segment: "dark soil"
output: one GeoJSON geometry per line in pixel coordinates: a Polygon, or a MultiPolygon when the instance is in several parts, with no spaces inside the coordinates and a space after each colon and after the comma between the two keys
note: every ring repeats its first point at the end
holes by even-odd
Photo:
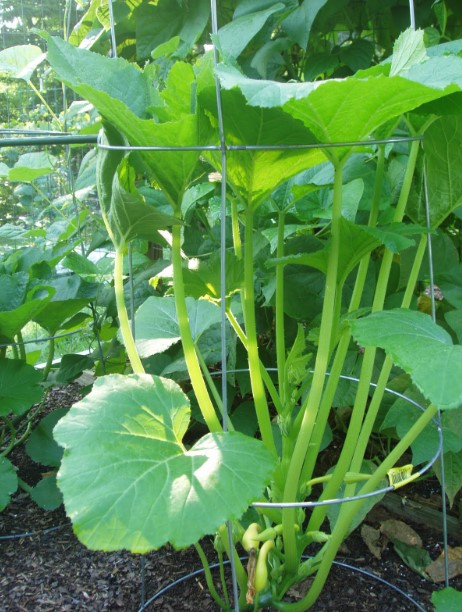
{"type": "MultiPolygon", "coordinates": [[[[78,542],[62,509],[52,512],[46,512],[37,507],[25,493],[17,493],[12,502],[0,516],[0,612],[84,611],[88,612],[117,611],[135,612],[142,609],[171,612],[184,611],[215,612],[219,609],[209,595],[203,575],[194,576],[149,603],[151,597],[161,589],[202,566],[194,549],[176,551],[168,547],[141,557],[127,552],[103,553],[88,550],[78,542]]],[[[432,592],[442,587],[423,578],[403,563],[390,544],[385,549],[380,560],[372,556],[357,529],[347,541],[337,561],[375,574],[410,596],[420,607],[386,584],[340,565],[334,567],[324,591],[313,610],[372,612],[433,610],[430,600],[432,592]]],[[[438,557],[442,547],[442,532],[420,524],[414,526],[432,558],[438,557]]],[[[18,451],[14,459],[15,465],[19,465],[20,476],[29,483],[38,478],[41,470],[18,451]]],[[[377,506],[366,520],[375,527],[379,521],[394,516],[382,506],[377,506]]],[[[406,494],[411,499],[414,486],[422,499],[422,487],[429,489],[428,483],[407,487],[406,494]]],[[[210,554],[210,561],[215,562],[211,541],[205,539],[203,546],[210,554]]],[[[69,397],[57,394],[56,405],[68,404],[69,397]]],[[[451,585],[462,591],[462,578],[451,580],[451,585]]],[[[461,545],[456,541],[449,541],[453,545],[461,545]]],[[[78,393],[78,388],[69,394],[78,393]]]]}

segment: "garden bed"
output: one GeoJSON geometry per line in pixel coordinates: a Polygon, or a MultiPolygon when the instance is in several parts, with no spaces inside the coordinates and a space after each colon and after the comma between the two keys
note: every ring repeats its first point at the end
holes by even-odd
{"type": "MultiPolygon", "coordinates": [[[[0,580],[1,610],[5,612],[73,610],[97,611],[112,610],[138,611],[143,601],[148,601],[156,592],[181,577],[201,567],[195,549],[176,551],[168,546],[144,556],[144,579],[143,581],[141,556],[124,552],[102,553],[88,550],[77,541],[63,509],[47,512],[37,507],[26,494],[20,492],[15,495],[11,503],[0,516],[0,536],[15,535],[14,539],[0,539],[0,560],[3,570],[0,580]]],[[[416,606],[392,589],[369,577],[336,565],[322,596],[315,605],[315,610],[397,611],[417,610],[416,606]]],[[[380,561],[371,554],[357,529],[348,539],[338,559],[345,564],[370,571],[407,593],[426,610],[431,609],[430,599],[433,591],[440,587],[418,575],[403,563],[390,544],[384,549],[380,561]]],[[[174,612],[184,610],[218,611],[208,592],[203,575],[198,575],[185,582],[146,607],[148,609],[174,612]]],[[[430,508],[438,494],[438,484],[430,480],[406,487],[401,493],[408,506],[418,499],[420,506],[430,508]]],[[[413,525],[423,541],[424,548],[436,559],[441,553],[442,533],[421,523],[413,525]]],[[[374,528],[388,518],[399,518],[411,525],[410,516],[397,516],[389,508],[394,497],[389,495],[369,513],[366,522],[374,528]]],[[[31,484],[40,477],[40,466],[34,463],[18,448],[15,459],[21,478],[31,484]]],[[[72,403],[79,394],[79,388],[75,387],[53,391],[45,408],[49,411],[55,406],[72,403]]],[[[206,538],[203,544],[214,560],[211,538],[206,538]]],[[[461,577],[453,581],[455,587],[462,589],[461,577]]],[[[450,538],[450,545],[460,545],[460,541],[450,538]]]]}
{"type": "MultiPolygon", "coordinates": [[[[137,611],[140,607],[142,591],[141,557],[124,552],[102,553],[88,550],[77,541],[62,510],[48,513],[37,508],[20,493],[0,517],[0,535],[35,532],[35,535],[0,541],[0,555],[3,571],[0,579],[1,609],[7,612],[33,611],[83,610],[87,612],[113,610],[137,611]]],[[[396,592],[370,578],[341,567],[335,567],[324,592],[314,610],[397,611],[410,611],[418,609],[396,592]]],[[[375,559],[368,550],[357,530],[348,540],[342,552],[341,561],[352,566],[369,570],[409,594],[427,610],[431,608],[430,601],[431,593],[438,587],[409,569],[390,547],[386,549],[381,560],[375,559]]],[[[194,549],[176,551],[167,547],[145,556],[145,596],[147,600],[160,589],[201,566],[194,549]]],[[[207,591],[204,578],[199,576],[187,581],[146,608],[170,611],[190,610],[217,611],[207,591]]],[[[416,527],[432,557],[438,556],[441,549],[441,534],[421,526],[416,527]]],[[[375,523],[379,517],[391,516],[380,506],[371,517],[375,523]]],[[[458,579],[460,589],[462,581],[458,579]]]]}

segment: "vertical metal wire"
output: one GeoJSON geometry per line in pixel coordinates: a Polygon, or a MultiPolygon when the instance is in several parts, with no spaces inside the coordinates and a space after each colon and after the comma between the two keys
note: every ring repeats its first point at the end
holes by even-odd
{"type": "Polygon", "coordinates": [[[410,25],[413,30],[417,29],[416,28],[415,11],[414,2],[413,0],[409,0],[410,20],[410,25]]]}
{"type": "MultiPolygon", "coordinates": [[[[444,563],[445,577],[445,586],[449,587],[449,565],[448,544],[447,521],[446,487],[445,476],[444,447],[444,434],[442,424],[442,416],[439,410],[437,419],[443,441],[440,453],[440,467],[441,475],[440,479],[442,506],[443,536],[444,563]]],[[[429,272],[430,295],[431,305],[431,315],[434,322],[436,322],[436,312],[435,293],[434,272],[432,242],[432,236],[429,230],[427,237],[427,244],[429,272]]],[[[424,195],[427,229],[431,230],[430,202],[429,199],[426,166],[424,161],[423,177],[424,195]]]]}
{"type": "MultiPolygon", "coordinates": [[[[217,110],[217,116],[220,142],[221,158],[221,201],[220,250],[220,288],[221,310],[221,377],[223,430],[227,432],[228,426],[227,378],[227,364],[226,305],[226,211],[227,189],[227,154],[224,127],[222,101],[220,84],[217,76],[215,74],[217,110]]],[[[234,547],[231,522],[227,521],[227,530],[230,553],[230,559],[234,605],[234,611],[239,612],[239,597],[236,570],[233,553],[234,547]]],[[[215,37],[218,32],[217,0],[211,0],[211,15],[212,32],[215,37]]],[[[215,67],[218,63],[218,54],[215,44],[213,48],[215,67]]]]}

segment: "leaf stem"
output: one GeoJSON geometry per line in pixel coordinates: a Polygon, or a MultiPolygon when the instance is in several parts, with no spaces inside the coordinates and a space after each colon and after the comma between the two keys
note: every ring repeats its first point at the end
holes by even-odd
{"type": "MultiPolygon", "coordinates": [[[[370,431],[366,438],[366,433],[361,431],[368,400],[376,352],[376,347],[367,347],[364,353],[362,367],[351,418],[346,436],[339,459],[331,479],[325,488],[321,496],[321,500],[329,499],[335,496],[348,470],[355,471],[351,462],[356,448],[361,445],[364,449],[370,434],[370,431]]],[[[402,187],[394,216],[394,222],[400,222],[403,218],[411,186],[419,149],[420,143],[416,141],[411,143],[410,152],[402,187]]],[[[387,248],[384,253],[372,306],[372,311],[382,310],[385,300],[394,254],[387,248]]],[[[315,531],[322,523],[327,513],[327,506],[317,506],[313,512],[309,522],[308,530],[315,531]]],[[[351,494],[354,485],[350,485],[345,491],[344,495],[347,496],[351,494]]],[[[356,469],[360,469],[360,462],[355,462],[356,469]]]]}
{"type": "Polygon", "coordinates": [[[181,339],[186,363],[192,386],[202,414],[208,427],[211,432],[222,432],[222,427],[216,413],[205,383],[201,370],[190,328],[187,310],[182,269],[181,246],[181,225],[173,225],[172,230],[172,255],[174,291],[174,296],[181,339]]]}
{"type": "Polygon", "coordinates": [[[251,385],[260,432],[263,443],[273,454],[277,455],[274,441],[269,412],[261,371],[258,347],[255,311],[254,272],[253,249],[253,230],[254,220],[252,208],[249,206],[246,211],[244,261],[244,285],[242,294],[243,302],[243,309],[247,343],[248,360],[251,385]]]}
{"type": "Polygon", "coordinates": [[[145,371],[138,353],[132,333],[130,322],[125,303],[123,281],[123,255],[125,250],[123,246],[118,246],[115,251],[114,268],[114,286],[117,310],[119,321],[120,330],[124,344],[132,369],[135,374],[143,374],[145,371]]]}
{"type": "MultiPolygon", "coordinates": [[[[284,412],[284,408],[277,390],[269,374],[264,365],[260,359],[260,368],[263,381],[270,395],[271,399],[278,414],[282,414],[284,412]]],[[[229,307],[226,311],[227,318],[240,341],[247,351],[247,338],[239,323],[229,307]]]]}
{"type": "MultiPolygon", "coordinates": [[[[343,504],[340,510],[334,531],[325,546],[320,565],[308,594],[298,602],[283,609],[292,612],[303,612],[311,607],[319,595],[325,583],[333,561],[340,545],[348,532],[352,521],[363,503],[363,498],[355,501],[343,504]]],[[[437,414],[437,408],[431,404],[424,412],[371,476],[364,486],[358,491],[358,495],[363,495],[377,490],[381,481],[386,477],[388,471],[395,466],[400,457],[437,414]]]]}
{"type": "MultiPolygon", "coordinates": [[[[304,483],[311,479],[315,466],[333,400],[335,395],[347,352],[350,344],[351,336],[349,329],[345,328],[342,332],[321,403],[319,414],[314,429],[311,441],[311,450],[306,459],[303,469],[301,478],[304,483]]],[[[378,217],[385,167],[385,146],[380,146],[378,153],[377,164],[374,185],[374,191],[368,223],[368,227],[375,227],[378,217]]],[[[370,253],[361,258],[348,311],[352,313],[360,307],[370,261],[370,253]]]]}
{"type": "Polygon", "coordinates": [[[225,603],[216,590],[207,557],[200,544],[201,543],[196,542],[194,546],[199,556],[202,565],[204,570],[204,574],[206,579],[207,586],[211,595],[217,604],[217,605],[224,610],[229,610],[229,606],[225,603]]]}
{"type": "MultiPolygon", "coordinates": [[[[303,413],[303,417],[288,470],[286,483],[283,495],[283,502],[291,502],[296,501],[298,493],[300,477],[304,462],[307,454],[314,425],[316,421],[324,387],[326,374],[331,351],[332,342],[337,324],[335,317],[337,309],[336,305],[339,300],[337,278],[340,247],[340,227],[342,204],[342,162],[334,161],[334,196],[332,212],[332,231],[326,278],[325,290],[320,328],[318,350],[316,358],[311,389],[309,394],[301,409],[303,413]]],[[[288,574],[296,574],[299,561],[299,553],[297,549],[296,535],[293,528],[296,516],[294,508],[284,508],[282,520],[286,570],[288,574]]]]}

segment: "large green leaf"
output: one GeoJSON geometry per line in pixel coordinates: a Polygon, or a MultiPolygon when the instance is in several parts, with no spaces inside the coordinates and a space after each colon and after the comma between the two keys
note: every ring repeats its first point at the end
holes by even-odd
{"type": "Polygon", "coordinates": [[[54,429],[55,438],[65,449],[57,483],[63,493],[67,513],[72,519],[77,536],[88,548],[106,550],[127,549],[141,554],[170,542],[176,547],[187,547],[204,535],[213,532],[228,519],[240,517],[250,502],[260,495],[274,468],[273,460],[261,442],[238,433],[208,434],[187,451],[182,442],[189,420],[189,400],[173,381],[147,375],[109,375],[98,380],[90,394],[71,409],[54,429]]]}
{"type": "Polygon", "coordinates": [[[181,43],[176,53],[177,56],[185,57],[202,33],[208,22],[210,11],[210,0],[194,0],[193,2],[181,3],[181,9],[177,3],[167,0],[161,0],[155,4],[142,2],[135,14],[137,18],[136,27],[136,35],[137,55],[139,59],[148,58],[153,50],[176,35],[180,37],[181,43]]]}
{"type": "MultiPolygon", "coordinates": [[[[136,345],[140,356],[144,358],[164,351],[174,344],[180,341],[180,331],[178,323],[174,297],[158,297],[152,296],[147,299],[138,310],[135,315],[136,337],[136,345]]],[[[189,322],[193,339],[197,342],[203,333],[212,326],[220,322],[220,309],[207,300],[196,300],[192,298],[186,298],[189,322]]]]}
{"type": "Polygon", "coordinates": [[[46,510],[54,510],[60,507],[63,503],[62,492],[57,488],[56,475],[54,474],[45,474],[42,478],[32,489],[30,493],[31,497],[38,506],[46,510]]]}
{"type": "Polygon", "coordinates": [[[450,336],[444,329],[435,324],[429,316],[420,312],[401,309],[374,313],[366,317],[351,322],[352,335],[361,346],[377,346],[382,348],[391,356],[395,363],[409,373],[414,383],[428,400],[441,409],[456,408],[462,404],[462,345],[453,346],[450,336]]]}
{"type": "MultiPolygon", "coordinates": [[[[136,190],[134,183],[134,171],[124,159],[119,165],[113,177],[109,206],[107,208],[107,200],[100,203],[105,206],[105,219],[110,229],[111,236],[117,246],[125,245],[135,239],[143,239],[155,241],[158,229],[164,229],[180,221],[174,217],[166,214],[149,204],[145,200],[136,190]]],[[[98,184],[104,175],[99,174],[103,164],[98,164],[98,184]]],[[[107,152],[102,154],[106,158],[107,152]]]]}
{"type": "Polygon", "coordinates": [[[303,0],[300,6],[293,11],[281,24],[290,39],[298,44],[302,49],[306,49],[314,20],[320,9],[326,4],[327,0],[303,0]]]}
{"type": "MultiPolygon", "coordinates": [[[[426,103],[461,89],[462,57],[434,57],[420,65],[414,66],[402,76],[387,76],[387,68],[347,78],[307,83],[279,83],[274,81],[256,80],[244,76],[233,67],[222,65],[217,69],[223,89],[239,88],[250,105],[266,108],[281,107],[294,118],[301,120],[310,131],[323,143],[362,141],[385,123],[426,103]],[[438,74],[438,82],[434,82],[434,74],[438,74]]],[[[341,157],[347,150],[337,149],[331,153],[341,157]]]]}
{"type": "Polygon", "coordinates": [[[109,58],[83,49],[79,49],[57,37],[49,37],[47,41],[48,47],[48,55],[47,59],[60,78],[76,91],[84,98],[95,104],[100,112],[104,114],[103,110],[85,93],[87,92],[95,98],[95,92],[101,92],[100,107],[111,98],[119,101],[119,108],[125,108],[138,117],[146,117],[146,109],[150,103],[149,85],[143,74],[136,66],[121,58],[109,58]]]}
{"type": "Polygon", "coordinates": [[[33,73],[39,64],[44,60],[46,56],[38,46],[32,45],[19,45],[0,50],[0,74],[4,74],[10,78],[18,79],[22,79],[29,82],[33,73]]]}
{"type": "MultiPolygon", "coordinates": [[[[394,252],[412,246],[413,242],[405,234],[415,234],[421,232],[422,228],[396,223],[384,228],[372,228],[355,224],[342,217],[340,224],[341,241],[338,260],[337,283],[342,286],[350,272],[358,265],[362,258],[383,243],[394,252]]],[[[270,261],[268,265],[273,266],[279,263],[290,264],[300,264],[312,267],[326,273],[330,249],[330,241],[324,248],[315,250],[309,253],[299,253],[270,261]]]]}
{"type": "Polygon", "coordinates": [[[54,289],[48,286],[44,287],[36,286],[24,296],[21,289],[15,282],[16,277],[23,273],[18,273],[13,275],[4,275],[0,276],[0,284],[3,295],[1,300],[3,308],[0,312],[0,336],[12,340],[16,334],[18,334],[24,326],[46,308],[50,301],[54,293],[54,289]],[[20,296],[24,302],[10,310],[7,306],[16,305],[20,296]],[[8,300],[8,296],[11,296],[11,304],[5,303],[8,300]]]}
{"type": "MultiPolygon", "coordinates": [[[[462,160],[462,148],[460,144],[462,137],[462,118],[458,116],[443,116],[433,123],[426,131],[424,141],[427,187],[430,215],[430,227],[436,228],[457,208],[462,204],[462,175],[460,171],[462,160]]],[[[426,214],[423,179],[421,175],[419,189],[412,191],[409,205],[406,212],[413,219],[420,223],[426,223],[426,214]]]]}
{"type": "Polygon", "coordinates": [[[0,457],[0,512],[7,506],[13,493],[17,490],[18,484],[17,474],[13,465],[6,457],[0,457]]]}
{"type": "Polygon", "coordinates": [[[47,466],[59,467],[63,453],[63,449],[59,446],[53,438],[52,431],[57,423],[70,409],[63,407],[54,410],[43,418],[35,428],[31,434],[26,444],[26,453],[37,463],[47,466]]]}
{"type": "MultiPolygon", "coordinates": [[[[154,90],[140,71],[123,60],[103,58],[98,54],[75,48],[59,39],[50,38],[48,42],[49,54],[48,59],[60,79],[80,95],[91,102],[105,118],[123,134],[130,145],[147,147],[154,146],[166,147],[197,146],[200,142],[197,117],[192,114],[183,116],[177,120],[164,123],[156,123],[151,119],[144,119],[152,101],[154,90]]],[[[162,151],[144,151],[138,155],[144,163],[147,171],[164,191],[173,207],[179,211],[184,191],[187,187],[199,157],[199,151],[166,152],[162,151]]]]}
{"type": "Polygon", "coordinates": [[[21,415],[33,406],[33,404],[39,402],[43,394],[43,388],[38,385],[42,380],[42,373],[20,360],[4,359],[0,359],[0,416],[4,416],[12,413],[17,415],[21,415]]]}
{"type": "Polygon", "coordinates": [[[8,175],[8,180],[15,182],[30,182],[35,179],[53,172],[56,161],[55,157],[45,152],[34,152],[21,155],[13,168],[10,169],[8,175]]]}
{"type": "MultiPolygon", "coordinates": [[[[183,270],[183,275],[186,295],[196,298],[208,296],[216,300],[220,299],[221,295],[221,268],[220,253],[214,252],[209,259],[200,259],[194,267],[189,267],[183,270]]],[[[243,284],[243,262],[236,257],[233,253],[228,252],[226,255],[226,284],[225,282],[226,295],[228,296],[240,290],[243,284]]]]}
{"type": "Polygon", "coordinates": [[[50,286],[55,292],[50,302],[48,302],[46,307],[32,317],[32,319],[53,335],[59,330],[64,321],[76,314],[94,298],[95,298],[98,290],[98,285],[95,283],[88,283],[75,275],[66,277],[62,277],[50,282],[50,286]]]}
{"type": "Polygon", "coordinates": [[[448,587],[438,591],[433,592],[431,600],[435,607],[435,612],[459,612],[462,606],[462,592],[450,587],[448,587]]]}
{"type": "MultiPolygon", "coordinates": [[[[227,177],[228,181],[245,202],[255,208],[280,184],[297,173],[325,161],[324,153],[318,149],[284,150],[284,146],[309,144],[316,142],[311,133],[305,129],[301,122],[294,120],[278,108],[269,109],[252,107],[247,104],[242,94],[238,91],[223,91],[222,104],[225,121],[225,137],[228,146],[273,146],[282,148],[273,150],[255,150],[229,151],[227,155],[227,177]]],[[[216,113],[216,95],[214,90],[207,89],[200,96],[200,101],[209,112],[216,113]]],[[[221,170],[221,153],[209,153],[215,166],[221,170]]]]}
{"type": "Polygon", "coordinates": [[[253,12],[248,12],[239,16],[221,28],[218,32],[217,38],[219,42],[220,49],[227,55],[234,57],[238,57],[252,39],[262,28],[271,15],[284,9],[284,3],[278,2],[267,8],[253,12]]]}

